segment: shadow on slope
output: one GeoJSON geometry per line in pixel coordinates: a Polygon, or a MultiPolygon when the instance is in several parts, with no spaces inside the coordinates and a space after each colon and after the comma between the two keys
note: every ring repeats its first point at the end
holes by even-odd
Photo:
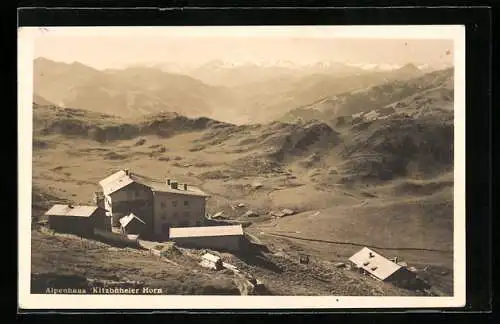
{"type": "Polygon", "coordinates": [[[32,191],[32,219],[34,223],[42,219],[43,214],[54,204],[59,203],[69,203],[69,201],[59,198],[43,190],[36,186],[33,186],[32,191]]]}
{"type": "Polygon", "coordinates": [[[220,126],[226,124],[204,117],[194,118],[190,118],[173,113],[164,113],[156,115],[149,115],[141,119],[129,120],[124,120],[113,116],[87,111],[76,109],[62,108],[54,106],[44,106],[34,105],[34,128],[35,134],[45,135],[58,134],[89,139],[101,142],[132,139],[139,136],[146,135],[154,135],[162,137],[170,137],[182,132],[199,131],[204,130],[208,128],[220,126]]]}
{"type": "Polygon", "coordinates": [[[340,153],[345,161],[342,167],[344,174],[343,183],[349,183],[359,180],[380,182],[402,177],[407,177],[421,179],[437,176],[453,169],[453,147],[454,143],[453,132],[453,117],[451,113],[440,120],[432,117],[410,118],[391,118],[383,120],[367,121],[358,124],[353,127],[345,138],[344,146],[340,153]]]}

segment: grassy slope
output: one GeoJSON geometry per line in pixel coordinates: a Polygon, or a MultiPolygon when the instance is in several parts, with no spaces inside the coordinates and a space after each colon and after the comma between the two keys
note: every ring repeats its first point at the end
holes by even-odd
{"type": "Polygon", "coordinates": [[[221,274],[212,273],[197,265],[196,262],[184,259],[177,265],[162,261],[157,257],[149,255],[148,251],[135,250],[131,248],[117,249],[103,243],[80,239],[70,235],[52,235],[37,231],[32,231],[32,273],[36,276],[41,274],[78,275],[91,279],[115,281],[126,281],[145,282],[149,288],[161,288],[165,294],[228,294],[239,295],[239,291],[234,282],[232,277],[221,274]]]}
{"type": "MultiPolygon", "coordinates": [[[[205,269],[198,265],[199,252],[180,248],[180,253],[173,253],[168,256],[168,261],[150,255],[148,251],[128,248],[115,248],[103,243],[78,238],[71,235],[57,234],[53,235],[45,231],[34,230],[32,234],[32,273],[35,280],[32,284],[43,287],[43,282],[38,282],[37,278],[44,276],[53,276],[62,280],[64,276],[79,276],[93,280],[113,282],[133,282],[144,283],[151,288],[161,288],[165,294],[186,294],[239,295],[238,284],[239,277],[229,271],[215,272],[205,269]]],[[[299,265],[294,257],[281,254],[262,254],[252,257],[248,255],[236,256],[226,253],[221,256],[239,268],[264,282],[271,295],[408,295],[412,292],[399,289],[387,284],[377,282],[351,271],[335,268],[331,263],[313,260],[309,266],[299,265]]]]}

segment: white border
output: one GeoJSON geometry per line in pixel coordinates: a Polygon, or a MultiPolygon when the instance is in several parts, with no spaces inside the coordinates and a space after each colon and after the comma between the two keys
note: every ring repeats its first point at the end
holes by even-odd
{"type": "Polygon", "coordinates": [[[436,26],[415,25],[411,26],[258,26],[198,27],[115,27],[48,27],[49,32],[61,35],[72,35],[91,36],[97,33],[101,36],[127,36],[139,34],[148,36],[197,37],[265,37],[280,36],[287,37],[356,38],[450,39],[454,41],[455,78],[454,105],[455,118],[454,175],[454,297],[353,297],[331,296],[312,297],[296,296],[139,296],[121,295],[117,296],[95,295],[40,295],[30,294],[31,247],[31,231],[32,139],[33,51],[34,36],[42,31],[36,27],[18,28],[18,113],[19,209],[19,255],[19,277],[18,282],[19,302],[18,306],[22,309],[190,309],[282,309],[393,308],[416,308],[461,307],[465,306],[465,134],[465,27],[460,25],[436,26]]]}

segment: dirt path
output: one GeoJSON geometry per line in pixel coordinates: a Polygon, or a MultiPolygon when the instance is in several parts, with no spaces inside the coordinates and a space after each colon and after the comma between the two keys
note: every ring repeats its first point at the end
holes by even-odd
{"type": "Polygon", "coordinates": [[[382,250],[387,250],[410,251],[417,251],[434,252],[448,254],[452,254],[453,251],[433,249],[416,248],[408,247],[383,247],[366,244],[353,242],[349,242],[333,241],[317,239],[307,238],[278,233],[276,232],[263,232],[263,235],[269,235],[287,238],[306,241],[325,243],[331,244],[348,245],[354,246],[365,247],[382,250]]]}

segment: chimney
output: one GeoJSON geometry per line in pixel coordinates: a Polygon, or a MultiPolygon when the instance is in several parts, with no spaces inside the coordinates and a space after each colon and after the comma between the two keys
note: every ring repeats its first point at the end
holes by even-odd
{"type": "Polygon", "coordinates": [[[167,185],[170,185],[171,184],[171,180],[167,178],[166,181],[167,185]]]}
{"type": "Polygon", "coordinates": [[[94,192],[94,204],[98,206],[99,207],[104,208],[104,199],[103,192],[94,192]]]}
{"type": "Polygon", "coordinates": [[[188,191],[187,190],[188,186],[187,184],[184,184],[184,190],[188,191]]]}
{"type": "Polygon", "coordinates": [[[126,175],[129,175],[129,169],[124,169],[126,175]]]}
{"type": "Polygon", "coordinates": [[[171,188],[174,189],[178,189],[178,183],[176,181],[172,181],[171,184],[171,188]]]}

